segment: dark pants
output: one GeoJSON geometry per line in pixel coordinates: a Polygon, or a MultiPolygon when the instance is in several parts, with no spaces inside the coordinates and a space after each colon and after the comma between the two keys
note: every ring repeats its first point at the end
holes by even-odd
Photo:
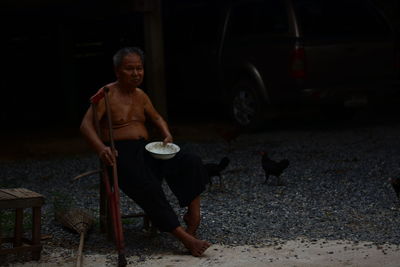
{"type": "Polygon", "coordinates": [[[164,177],[171,190],[177,198],[181,207],[186,207],[198,196],[205,190],[207,175],[201,160],[198,156],[191,154],[186,154],[179,152],[174,158],[167,160],[161,160],[155,159],[145,150],[146,140],[141,139],[139,140],[124,140],[115,142],[115,146],[118,152],[117,163],[118,168],[119,185],[122,191],[136,202],[144,211],[149,217],[153,224],[161,231],[170,232],[180,225],[178,218],[167,199],[162,188],[162,182],[164,177]]]}

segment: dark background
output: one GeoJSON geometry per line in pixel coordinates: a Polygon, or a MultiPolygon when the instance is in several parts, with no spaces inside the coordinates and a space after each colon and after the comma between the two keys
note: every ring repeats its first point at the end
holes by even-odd
{"type": "MultiPolygon", "coordinates": [[[[144,47],[143,12],[126,11],[117,1],[95,1],[91,0],[81,1],[65,0],[52,5],[50,1],[6,1],[0,4],[0,27],[2,35],[1,50],[2,67],[0,83],[1,91],[0,120],[3,130],[32,128],[46,128],[50,126],[65,126],[78,127],[81,118],[88,107],[88,98],[103,85],[114,80],[111,57],[122,46],[133,45],[144,47]]],[[[382,8],[395,26],[399,27],[399,2],[395,0],[376,0],[377,5],[382,8]]],[[[184,110],[172,108],[173,103],[167,98],[167,105],[170,120],[184,115],[198,114],[187,105],[184,110]]],[[[163,11],[191,1],[168,0],[162,2],[163,11]]],[[[221,115],[216,106],[204,113],[204,117],[221,115]]],[[[174,89],[168,86],[169,76],[166,75],[166,95],[174,89]]],[[[165,28],[164,36],[173,36],[173,29],[165,28]]],[[[168,68],[168,45],[165,54],[167,59],[165,68],[168,68]]]]}
{"type": "Polygon", "coordinates": [[[0,121],[10,127],[17,127],[23,124],[28,124],[32,127],[39,127],[51,124],[76,124],[88,106],[88,98],[107,82],[113,81],[112,54],[120,47],[133,44],[143,46],[143,21],[141,13],[134,13],[126,14],[111,6],[92,1],[83,1],[83,3],[73,3],[53,5],[45,4],[34,6],[24,5],[1,9],[2,55],[3,68],[1,81],[2,101],[0,112],[0,121]]]}

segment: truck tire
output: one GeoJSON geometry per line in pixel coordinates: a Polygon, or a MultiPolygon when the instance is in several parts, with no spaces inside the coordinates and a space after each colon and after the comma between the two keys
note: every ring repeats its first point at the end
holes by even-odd
{"type": "Polygon", "coordinates": [[[253,82],[246,80],[241,80],[234,84],[232,88],[232,92],[230,100],[230,111],[231,117],[234,123],[244,128],[249,129],[257,129],[261,127],[263,121],[262,106],[261,100],[257,93],[257,89],[253,82]]]}

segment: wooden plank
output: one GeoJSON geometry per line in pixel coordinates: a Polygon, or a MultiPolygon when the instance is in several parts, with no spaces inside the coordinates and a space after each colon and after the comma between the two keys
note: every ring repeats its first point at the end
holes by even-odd
{"type": "Polygon", "coordinates": [[[11,208],[20,208],[39,207],[43,205],[44,201],[44,196],[40,194],[30,190],[23,188],[13,188],[9,189],[0,189],[0,209],[11,208]]]}
{"type": "Polygon", "coordinates": [[[5,200],[14,199],[15,197],[15,196],[6,191],[2,189],[0,189],[0,200],[5,200]]]}
{"type": "Polygon", "coordinates": [[[0,203],[0,209],[11,209],[22,208],[41,207],[44,203],[44,198],[40,198],[36,197],[38,198],[17,199],[7,200],[1,200],[0,203]]]}
{"type": "Polygon", "coordinates": [[[29,190],[25,188],[12,188],[8,189],[0,189],[0,200],[4,199],[23,198],[29,198],[42,197],[44,196],[40,194],[33,191],[29,190]]]}

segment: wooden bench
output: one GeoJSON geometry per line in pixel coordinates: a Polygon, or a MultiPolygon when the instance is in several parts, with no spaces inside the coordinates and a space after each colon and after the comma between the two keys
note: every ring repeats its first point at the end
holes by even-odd
{"type": "Polygon", "coordinates": [[[44,199],[43,195],[37,193],[24,188],[15,188],[11,189],[0,189],[0,210],[5,209],[11,209],[15,210],[15,214],[14,237],[2,237],[1,232],[1,223],[0,226],[0,255],[15,253],[28,252],[32,252],[32,259],[39,260],[42,248],[40,231],[41,227],[41,208],[44,202],[44,199]],[[32,208],[32,238],[30,239],[23,237],[23,208],[32,208]],[[2,248],[2,243],[12,243],[12,248],[2,248]]]}

